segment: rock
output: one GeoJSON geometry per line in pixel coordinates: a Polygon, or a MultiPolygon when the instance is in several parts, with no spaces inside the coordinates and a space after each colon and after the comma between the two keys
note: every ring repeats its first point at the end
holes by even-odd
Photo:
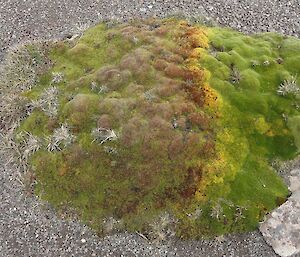
{"type": "Polygon", "coordinates": [[[276,209],[270,214],[268,215],[266,220],[261,224],[259,228],[265,239],[267,243],[271,245],[276,253],[283,257],[293,256],[300,253],[300,169],[293,169],[290,173],[289,180],[288,178],[289,185],[289,189],[292,193],[291,197],[282,205],[276,209]]]}
{"type": "Polygon", "coordinates": [[[289,190],[292,192],[300,191],[300,169],[295,169],[291,171],[291,176],[289,176],[289,190]]]}

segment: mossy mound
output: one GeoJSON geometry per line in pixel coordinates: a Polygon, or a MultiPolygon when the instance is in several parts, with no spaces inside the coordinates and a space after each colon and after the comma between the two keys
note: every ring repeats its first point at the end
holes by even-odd
{"type": "Polygon", "coordinates": [[[79,40],[59,42],[53,47],[50,58],[54,64],[50,71],[41,76],[39,85],[23,94],[33,103],[34,109],[30,116],[23,121],[19,130],[29,132],[41,142],[46,135],[43,145],[30,158],[29,162],[37,180],[36,193],[59,209],[63,209],[67,206],[74,208],[83,221],[93,227],[101,234],[118,230],[139,231],[151,237],[160,239],[174,233],[181,237],[197,237],[254,229],[260,219],[286,197],[288,192],[283,182],[270,166],[272,160],[293,158],[299,150],[299,100],[296,74],[300,72],[300,41],[271,33],[252,36],[247,36],[228,29],[202,27],[173,19],[163,20],[151,20],[118,25],[108,28],[104,23],[89,29],[79,40]]]}

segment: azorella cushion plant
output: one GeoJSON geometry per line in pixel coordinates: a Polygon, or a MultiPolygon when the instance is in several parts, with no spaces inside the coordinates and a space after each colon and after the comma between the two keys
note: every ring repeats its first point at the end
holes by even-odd
{"type": "MultiPolygon", "coordinates": [[[[299,79],[296,75],[300,73],[300,41],[295,38],[269,33],[247,36],[229,29],[204,26],[175,19],[138,21],[125,24],[100,24],[86,31],[81,37],[53,43],[48,54],[51,64],[48,69],[39,73],[36,85],[21,92],[22,97],[26,99],[28,116],[24,118],[16,132],[16,142],[24,147],[28,166],[36,181],[34,191],[41,198],[48,201],[61,213],[75,213],[85,223],[102,235],[119,231],[139,232],[150,239],[162,241],[172,236],[183,238],[193,238],[208,237],[227,233],[253,230],[266,213],[285,201],[288,191],[282,180],[272,168],[272,164],[296,157],[300,147],[300,116],[299,79]]],[[[40,52],[33,46],[28,46],[35,60],[39,59],[40,52]]]]}

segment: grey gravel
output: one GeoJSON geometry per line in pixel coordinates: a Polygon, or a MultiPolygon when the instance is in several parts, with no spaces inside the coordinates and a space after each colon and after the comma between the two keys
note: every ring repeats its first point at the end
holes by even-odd
{"type": "Polygon", "coordinates": [[[191,16],[209,16],[221,25],[230,26],[244,32],[248,33],[266,31],[275,31],[289,35],[300,37],[300,0],[183,0],[151,0],[149,1],[141,0],[50,0],[46,1],[42,0],[0,0],[0,52],[4,51],[11,45],[23,41],[39,38],[43,38],[47,39],[55,37],[60,37],[73,31],[78,27],[83,27],[88,24],[92,24],[98,21],[107,19],[126,20],[134,18],[152,16],[162,17],[170,14],[179,13],[191,16]]]}
{"type": "MultiPolygon", "coordinates": [[[[272,249],[265,242],[261,234],[257,231],[240,235],[233,235],[211,241],[176,241],[164,246],[156,246],[150,244],[138,235],[125,233],[107,237],[103,239],[97,237],[90,229],[76,221],[64,220],[58,217],[48,204],[42,202],[35,197],[26,195],[13,167],[8,167],[4,156],[0,156],[0,257],[69,256],[190,256],[209,256],[269,257],[277,256],[272,249]]],[[[108,19],[125,20],[134,18],[152,16],[163,17],[169,14],[179,13],[191,16],[205,16],[210,17],[221,25],[226,25],[248,33],[264,31],[275,31],[288,35],[300,36],[300,4],[299,0],[284,1],[276,0],[181,0],[176,1],[166,0],[153,1],[133,0],[118,0],[112,1],[88,0],[0,0],[0,61],[10,46],[29,40],[59,38],[75,33],[99,21],[108,19]]]]}

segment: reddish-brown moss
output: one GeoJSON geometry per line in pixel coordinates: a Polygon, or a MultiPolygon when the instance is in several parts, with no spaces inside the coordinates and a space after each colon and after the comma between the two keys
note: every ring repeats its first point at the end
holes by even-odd
{"type": "Polygon", "coordinates": [[[153,64],[154,68],[160,71],[161,71],[165,70],[168,65],[168,62],[163,59],[159,58],[155,60],[153,64]]]}
{"type": "MultiPolygon", "coordinates": [[[[93,195],[81,201],[88,210],[98,209],[96,203],[111,216],[128,219],[129,224],[133,225],[133,217],[145,212],[145,205],[152,212],[158,212],[157,208],[164,208],[171,205],[175,212],[181,212],[189,202],[195,201],[195,194],[200,187],[206,190],[201,181],[205,180],[208,168],[203,159],[213,158],[215,145],[210,141],[206,141],[205,136],[214,137],[212,121],[205,113],[208,109],[213,113],[216,106],[212,104],[216,99],[214,92],[209,90],[207,75],[197,62],[194,49],[200,47],[206,47],[205,32],[199,27],[191,29],[186,22],[169,21],[157,23],[149,21],[149,23],[134,23],[116,28],[106,33],[105,39],[112,44],[117,41],[118,49],[114,49],[115,53],[110,62],[90,71],[88,75],[67,84],[68,91],[91,90],[90,94],[79,94],[65,105],[64,117],[72,127],[72,132],[79,136],[79,142],[64,153],[59,162],[58,174],[68,184],[67,177],[73,180],[84,196],[86,191],[93,195]],[[90,137],[94,127],[113,129],[118,139],[99,144],[90,137]],[[99,89],[105,87],[104,92],[99,89]]],[[[70,191],[72,196],[76,199],[77,188],[72,183],[70,191]]],[[[90,221],[95,222],[95,216],[91,215],[90,221]]]]}
{"type": "Polygon", "coordinates": [[[184,74],[184,69],[177,65],[173,63],[169,63],[165,69],[164,71],[167,76],[171,78],[182,78],[184,74]]]}

